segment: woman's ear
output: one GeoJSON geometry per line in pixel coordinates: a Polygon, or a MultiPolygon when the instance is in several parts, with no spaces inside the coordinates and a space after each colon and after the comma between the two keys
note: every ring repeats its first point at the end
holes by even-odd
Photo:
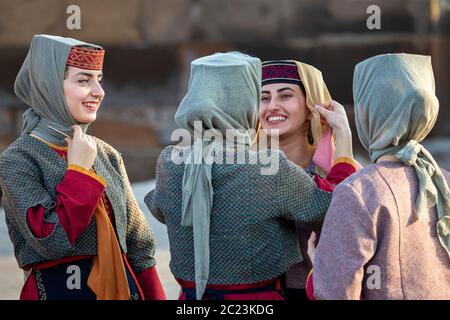
{"type": "Polygon", "coordinates": [[[68,78],[69,74],[69,68],[71,67],[66,65],[64,72],[64,80],[66,80],[68,78]]]}

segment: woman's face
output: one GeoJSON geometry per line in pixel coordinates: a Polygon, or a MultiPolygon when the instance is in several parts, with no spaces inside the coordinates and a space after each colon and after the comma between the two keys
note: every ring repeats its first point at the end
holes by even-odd
{"type": "Polygon", "coordinates": [[[85,124],[90,123],[96,120],[97,112],[103,99],[105,94],[101,85],[103,75],[101,70],[87,70],[69,66],[66,72],[65,78],[63,82],[63,88],[64,94],[69,111],[74,119],[80,123],[85,124]]]}
{"type": "Polygon", "coordinates": [[[262,86],[261,91],[261,97],[259,117],[262,127],[262,128],[267,129],[269,134],[272,129],[279,129],[279,137],[287,136],[293,134],[297,134],[304,131],[310,114],[309,110],[307,110],[305,96],[299,86],[295,84],[281,83],[275,83],[262,86]]]}

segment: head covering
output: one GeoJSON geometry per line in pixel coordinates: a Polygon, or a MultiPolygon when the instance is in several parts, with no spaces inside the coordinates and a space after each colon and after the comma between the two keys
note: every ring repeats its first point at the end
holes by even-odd
{"type": "Polygon", "coordinates": [[[439,167],[431,155],[420,143],[433,128],[438,115],[439,103],[435,93],[435,84],[430,56],[407,54],[385,54],[370,58],[358,64],[355,69],[353,87],[356,126],[361,143],[369,152],[372,163],[384,155],[394,155],[407,165],[413,166],[417,174],[419,182],[419,191],[415,207],[418,220],[432,207],[436,205],[438,215],[437,232],[440,243],[449,254],[450,240],[450,191],[439,167]]]}
{"type": "Polygon", "coordinates": [[[317,104],[321,105],[332,100],[326,85],[323,79],[321,71],[311,65],[292,60],[273,60],[262,63],[262,85],[274,83],[289,83],[301,85],[305,91],[306,105],[312,115],[310,123],[313,140],[313,145],[317,148],[312,161],[327,173],[328,173],[332,167],[334,155],[334,146],[332,132],[330,126],[322,126],[320,119],[320,115],[314,107],[317,104]]]}
{"type": "Polygon", "coordinates": [[[262,63],[262,80],[261,87],[267,84],[276,83],[289,83],[301,85],[301,81],[296,63],[294,61],[286,60],[273,60],[271,61],[266,61],[262,63]]]}
{"type": "Polygon", "coordinates": [[[51,143],[58,145],[65,145],[64,137],[48,128],[49,125],[70,136],[72,132],[71,125],[80,124],[85,132],[88,125],[79,123],[72,117],[67,106],[63,91],[63,84],[65,69],[67,64],[87,69],[91,67],[95,70],[101,70],[104,52],[101,47],[74,39],[48,35],[34,35],[28,54],[16,78],[14,89],[17,96],[26,104],[31,107],[23,115],[23,124],[21,134],[28,134],[32,132],[36,135],[51,143]],[[77,46],[86,46],[93,49],[88,50],[79,48],[77,46]]]}
{"type": "MultiPolygon", "coordinates": [[[[72,117],[67,106],[63,91],[63,82],[66,65],[73,66],[84,69],[101,70],[102,66],[104,51],[100,46],[90,44],[73,39],[47,35],[35,35],[32,40],[31,46],[17,77],[14,88],[17,96],[30,107],[23,115],[24,122],[21,135],[32,133],[46,142],[57,145],[65,145],[64,137],[48,128],[48,125],[70,136],[72,132],[70,127],[75,124],[79,124],[85,131],[88,124],[80,124],[72,117]],[[77,46],[86,46],[90,48],[81,48],[77,46]]],[[[94,212],[97,230],[97,254],[94,258],[93,265],[88,278],[88,285],[99,300],[112,299],[129,299],[130,293],[120,247],[114,230],[102,199],[98,204],[94,212]]]]}
{"type": "Polygon", "coordinates": [[[72,47],[66,64],[67,66],[71,66],[83,69],[92,70],[102,70],[103,66],[104,55],[105,51],[103,50],[81,47],[72,47]]]}
{"type": "MultiPolygon", "coordinates": [[[[251,140],[247,130],[256,128],[260,95],[261,63],[259,59],[237,52],[218,53],[195,60],[191,65],[191,74],[187,93],[181,102],[175,116],[177,125],[188,130],[195,135],[204,130],[212,129],[226,137],[226,131],[232,129],[238,138],[238,142],[233,144],[234,147],[241,148],[248,146],[251,140]],[[196,125],[195,121],[201,121],[201,126],[196,125]]],[[[203,161],[210,159],[217,147],[223,148],[222,142],[215,140],[211,142],[206,139],[198,139],[194,144],[185,165],[182,192],[182,226],[193,226],[195,265],[196,296],[198,300],[202,299],[209,278],[209,233],[213,194],[212,181],[212,165],[210,161],[203,161]]]]}

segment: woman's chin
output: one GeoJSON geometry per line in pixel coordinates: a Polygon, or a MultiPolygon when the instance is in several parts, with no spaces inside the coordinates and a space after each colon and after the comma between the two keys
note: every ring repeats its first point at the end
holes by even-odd
{"type": "Polygon", "coordinates": [[[283,126],[278,127],[274,126],[270,126],[272,127],[265,128],[270,136],[280,136],[280,137],[285,134],[286,130],[283,126]]]}
{"type": "Polygon", "coordinates": [[[96,115],[92,116],[94,115],[90,115],[88,116],[78,117],[76,120],[81,124],[89,124],[95,121],[96,119],[96,115]]]}

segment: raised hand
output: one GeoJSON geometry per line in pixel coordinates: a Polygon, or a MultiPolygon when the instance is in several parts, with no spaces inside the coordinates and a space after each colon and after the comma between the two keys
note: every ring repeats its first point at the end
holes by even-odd
{"type": "Polygon", "coordinates": [[[332,129],[335,133],[343,131],[351,132],[346,113],[344,107],[339,103],[333,100],[323,105],[315,105],[314,108],[319,112],[321,116],[332,129]]]}
{"type": "Polygon", "coordinates": [[[321,118],[325,119],[327,123],[332,129],[334,133],[336,138],[335,145],[335,160],[339,158],[344,157],[353,159],[352,144],[352,137],[351,130],[349,125],[348,120],[344,107],[336,101],[332,100],[331,102],[322,106],[316,105],[314,106],[316,110],[321,114],[321,118]]]}
{"type": "Polygon", "coordinates": [[[88,170],[92,167],[97,155],[97,147],[94,138],[84,133],[79,125],[72,126],[74,133],[72,139],[66,138],[65,140],[68,145],[68,151],[67,158],[68,164],[72,164],[80,166],[88,170]]]}

